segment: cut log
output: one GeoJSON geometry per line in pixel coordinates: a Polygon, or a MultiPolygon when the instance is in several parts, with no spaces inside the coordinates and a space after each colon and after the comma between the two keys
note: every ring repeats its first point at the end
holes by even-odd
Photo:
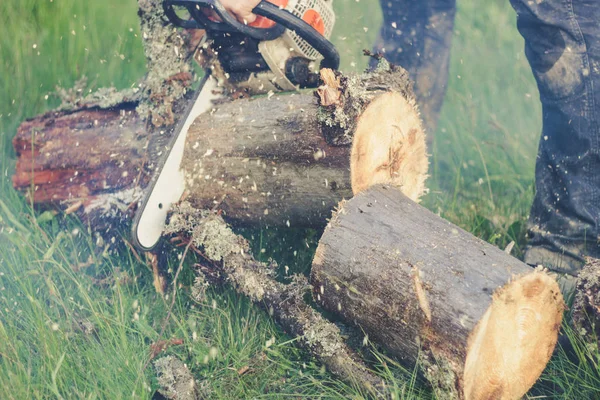
{"type": "MultiPolygon", "coordinates": [[[[320,106],[317,96],[309,92],[228,101],[215,105],[213,111],[198,117],[189,132],[182,166],[187,178],[186,197],[198,209],[213,209],[217,202],[227,221],[242,225],[266,224],[275,226],[324,227],[335,205],[342,199],[353,195],[350,173],[351,151],[357,152],[356,148],[385,156],[365,170],[361,181],[373,171],[379,182],[387,182],[414,187],[412,198],[416,200],[422,191],[424,178],[413,183],[406,181],[401,159],[407,155],[421,161],[415,164],[420,176],[424,176],[427,166],[423,135],[418,114],[405,91],[395,91],[399,81],[406,78],[402,69],[343,79],[353,83],[345,88],[355,94],[361,87],[361,112],[353,114],[359,145],[353,148],[328,144],[323,132],[332,128],[332,117],[340,118],[344,87],[323,86],[319,89],[342,95],[335,105],[320,106]],[[375,143],[365,143],[364,133],[374,127],[382,134],[375,143]],[[378,83],[382,74],[396,78],[395,86],[386,86],[378,83]]],[[[35,204],[59,204],[65,207],[81,204],[78,213],[85,218],[90,212],[90,208],[107,210],[106,202],[119,200],[113,210],[126,209],[140,198],[141,190],[147,183],[154,160],[149,160],[146,151],[150,137],[160,133],[143,122],[136,112],[136,102],[116,104],[105,110],[97,106],[68,112],[49,113],[22,124],[13,143],[19,159],[13,180],[15,188],[24,192],[32,191],[35,204]]],[[[355,134],[347,126],[344,131],[350,138],[355,134]]]]}
{"type": "MultiPolygon", "coordinates": [[[[183,165],[190,178],[186,197],[200,209],[213,209],[215,201],[223,201],[220,207],[228,220],[240,223],[324,227],[334,205],[343,198],[352,196],[349,167],[350,147],[332,147],[324,141],[315,116],[319,109],[313,95],[303,94],[253,100],[238,100],[219,105],[214,112],[199,119],[190,133],[183,165]]],[[[57,206],[77,213],[95,225],[103,214],[117,214],[126,209],[132,211],[150,177],[149,167],[157,160],[147,160],[149,137],[145,125],[135,112],[135,104],[117,109],[86,109],[73,112],[51,112],[22,123],[12,143],[18,157],[12,184],[38,206],[57,206]]]]}
{"type": "Polygon", "coordinates": [[[260,223],[277,226],[285,225],[323,227],[334,206],[343,198],[352,197],[349,166],[350,152],[349,147],[334,147],[327,144],[323,138],[317,118],[319,108],[313,94],[295,94],[249,99],[242,99],[218,105],[209,116],[198,118],[189,130],[182,166],[186,177],[186,198],[196,209],[211,209],[217,203],[228,221],[243,225],[260,223]]]}
{"type": "Polygon", "coordinates": [[[375,185],[346,202],[342,202],[325,230],[315,254],[311,275],[315,299],[322,306],[361,328],[375,341],[405,362],[414,365],[419,358],[425,374],[439,394],[439,398],[482,399],[516,399],[525,394],[545,368],[556,343],[564,306],[557,282],[543,271],[536,271],[511,256],[448,222],[407,198],[396,188],[384,185],[375,185]]]}
{"type": "Polygon", "coordinates": [[[319,103],[307,94],[283,95],[230,102],[217,106],[209,116],[199,118],[190,128],[182,167],[186,173],[189,201],[198,209],[207,209],[220,201],[227,220],[242,223],[323,227],[334,206],[343,198],[350,198],[352,194],[375,180],[400,186],[415,201],[422,195],[428,165],[423,130],[405,71],[398,67],[387,66],[361,77],[343,77],[325,69],[321,73],[324,84],[318,91],[319,103]],[[363,169],[355,169],[351,179],[349,168],[350,150],[346,147],[336,147],[328,143],[348,144],[357,135],[351,150],[353,160],[369,154],[370,163],[363,169]]]}

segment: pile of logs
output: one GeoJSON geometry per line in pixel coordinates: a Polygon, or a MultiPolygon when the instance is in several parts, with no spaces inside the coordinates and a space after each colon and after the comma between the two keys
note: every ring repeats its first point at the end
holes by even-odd
{"type": "MultiPolygon", "coordinates": [[[[381,60],[378,70],[354,77],[323,69],[321,86],[316,92],[288,93],[253,99],[234,99],[214,105],[213,111],[199,116],[190,129],[182,165],[187,181],[184,205],[174,212],[168,234],[187,235],[240,292],[273,312],[274,318],[292,334],[301,336],[305,345],[339,377],[358,380],[378,394],[382,387],[341,339],[336,327],[303,301],[303,292],[310,286],[317,304],[367,333],[370,339],[407,364],[419,363],[440,398],[473,399],[517,399],[524,395],[539,377],[553,353],[565,306],[557,282],[543,270],[534,270],[504,252],[449,223],[417,203],[425,188],[428,165],[424,133],[406,70],[381,60]],[[268,266],[253,260],[246,242],[232,231],[230,226],[255,225],[300,226],[324,229],[313,263],[310,279],[286,286],[274,280],[268,266]],[[224,246],[217,246],[209,238],[217,232],[224,246]],[[283,310],[281,304],[295,305],[283,310]]],[[[151,96],[113,102],[108,106],[84,101],[76,107],[50,112],[22,123],[13,142],[18,156],[13,186],[40,206],[58,206],[87,220],[94,227],[104,229],[117,218],[128,221],[152,173],[147,142],[166,132],[165,119],[148,112],[147,98],[156,99],[156,84],[151,96]]],[[[186,95],[171,99],[175,113],[186,95]]],[[[143,12],[162,12],[145,1],[143,12]]],[[[172,77],[164,77],[164,86],[172,85],[172,77]]]]}

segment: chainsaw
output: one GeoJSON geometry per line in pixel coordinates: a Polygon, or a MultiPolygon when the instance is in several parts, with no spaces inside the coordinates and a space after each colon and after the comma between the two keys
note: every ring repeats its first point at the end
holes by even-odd
{"type": "Polygon", "coordinates": [[[152,250],[159,241],[165,226],[168,213],[172,205],[180,200],[185,188],[185,181],[180,166],[183,156],[187,132],[193,121],[201,114],[211,109],[213,102],[223,96],[222,83],[213,71],[219,70],[224,72],[229,86],[251,95],[298,90],[304,88],[316,88],[319,82],[319,70],[323,68],[338,69],[340,60],[335,46],[329,41],[335,21],[331,0],[278,0],[262,1],[253,11],[258,17],[253,23],[248,25],[238,22],[223,6],[219,0],[164,0],[163,5],[165,14],[173,25],[186,29],[205,29],[202,46],[209,46],[216,58],[211,67],[205,67],[204,76],[185,111],[174,126],[170,141],[162,152],[155,172],[138,207],[133,223],[133,243],[142,251],[152,250]]]}

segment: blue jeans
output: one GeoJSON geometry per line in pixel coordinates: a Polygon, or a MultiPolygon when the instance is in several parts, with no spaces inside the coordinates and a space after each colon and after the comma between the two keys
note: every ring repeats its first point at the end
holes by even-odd
{"type": "MultiPolygon", "coordinates": [[[[600,206],[600,0],[510,0],[517,14],[517,27],[525,42],[525,52],[538,85],[543,115],[543,125],[536,165],[535,177],[536,191],[528,223],[528,242],[525,254],[525,262],[531,265],[543,265],[557,272],[575,275],[583,265],[585,256],[600,258],[599,234],[600,206]]],[[[455,0],[381,0],[384,22],[374,50],[385,54],[390,61],[406,68],[415,82],[415,91],[425,125],[429,132],[434,133],[447,84],[449,54],[455,11],[455,0]]]]}

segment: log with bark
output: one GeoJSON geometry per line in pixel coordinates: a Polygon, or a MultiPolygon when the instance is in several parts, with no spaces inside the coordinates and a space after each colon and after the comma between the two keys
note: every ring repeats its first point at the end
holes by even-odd
{"type": "Polygon", "coordinates": [[[73,112],[65,111],[50,112],[21,124],[12,142],[18,159],[12,181],[14,188],[24,193],[37,206],[57,206],[69,213],[76,212],[85,217],[95,229],[103,229],[106,221],[123,216],[141,196],[141,188],[148,182],[148,176],[143,168],[148,140],[145,127],[135,113],[134,105],[126,102],[115,109],[84,109],[73,112]]]}
{"type": "Polygon", "coordinates": [[[313,93],[303,94],[285,94],[255,99],[242,99],[218,105],[211,114],[197,119],[189,131],[182,165],[186,178],[186,198],[196,209],[211,209],[217,202],[227,221],[242,225],[264,224],[278,226],[323,227],[334,206],[340,200],[351,196],[349,164],[350,152],[349,147],[335,147],[327,144],[321,133],[321,126],[317,119],[319,107],[313,93]]]}
{"type": "MultiPolygon", "coordinates": [[[[416,200],[422,191],[427,166],[424,137],[406,73],[398,67],[384,65],[379,70],[359,76],[345,76],[324,70],[324,83],[316,95],[312,92],[281,94],[259,98],[230,100],[215,105],[212,111],[200,116],[190,128],[182,166],[187,178],[186,197],[195,207],[206,209],[219,203],[227,221],[248,225],[265,224],[279,226],[324,227],[331,211],[340,200],[353,196],[352,183],[364,179],[362,175],[378,175],[383,182],[393,181],[400,186],[407,184],[403,168],[407,165],[419,171],[419,180],[408,184],[414,189],[411,197],[416,200]],[[350,175],[350,157],[358,145],[363,153],[372,151],[372,139],[387,151],[361,174],[350,175]],[[354,150],[345,142],[356,135],[354,150]]],[[[94,102],[73,110],[51,112],[23,123],[13,141],[18,160],[13,182],[16,189],[29,194],[37,205],[55,204],[67,208],[75,206],[81,216],[95,224],[112,209],[111,214],[133,211],[155,163],[147,151],[149,141],[161,133],[139,117],[139,101],[111,102],[108,108],[94,102]]]]}
{"type": "Polygon", "coordinates": [[[76,212],[97,231],[104,231],[129,218],[149,178],[147,148],[149,138],[167,130],[173,123],[175,114],[181,112],[189,95],[189,88],[193,81],[193,50],[198,42],[198,36],[187,31],[175,30],[166,23],[161,0],[138,0],[140,24],[143,45],[147,63],[147,73],[134,88],[118,91],[114,88],[101,88],[83,98],[79,93],[87,93],[80,80],[74,89],[56,91],[63,102],[59,108],[26,121],[20,126],[12,143],[18,158],[12,186],[26,195],[35,206],[56,206],[69,213],[76,212]]]}
{"type": "Polygon", "coordinates": [[[291,225],[295,226],[324,227],[331,211],[342,198],[350,198],[357,181],[364,180],[363,175],[380,175],[379,180],[412,187],[410,195],[415,200],[422,193],[427,165],[425,141],[417,111],[407,94],[408,81],[403,69],[389,69],[363,75],[360,79],[333,75],[329,70],[322,70],[324,84],[319,90],[319,102],[310,94],[277,95],[255,99],[233,101],[217,106],[209,115],[198,118],[190,129],[182,165],[188,179],[186,185],[187,197],[192,205],[200,209],[211,208],[215,202],[222,202],[220,206],[227,220],[245,224],[291,225]],[[386,149],[374,162],[358,173],[350,167],[350,153],[371,152],[386,149]],[[330,145],[334,129],[344,137],[356,137],[353,146],[361,149],[330,145]],[[335,128],[333,120],[343,114],[356,123],[347,129],[335,128]],[[407,164],[417,172],[410,174],[416,181],[405,182],[407,164]],[[348,111],[346,103],[357,105],[348,111]]]}
{"type": "Polygon", "coordinates": [[[374,185],[340,205],[321,238],[313,262],[311,279],[315,300],[326,309],[359,326],[374,341],[405,362],[414,365],[418,359],[425,375],[442,398],[473,399],[517,399],[524,395],[537,379],[547,364],[557,341],[564,305],[558,283],[544,271],[536,271],[497,248],[475,237],[410,200],[396,188],[385,185],[374,185]]]}

